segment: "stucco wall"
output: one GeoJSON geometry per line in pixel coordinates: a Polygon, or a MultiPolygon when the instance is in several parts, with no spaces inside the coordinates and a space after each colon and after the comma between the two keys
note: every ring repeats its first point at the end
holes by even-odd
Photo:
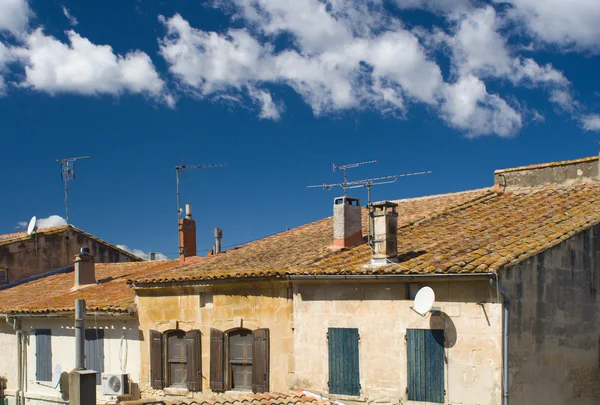
{"type": "MultiPolygon", "coordinates": [[[[138,290],[137,301],[140,325],[143,335],[141,355],[141,380],[142,397],[168,397],[176,392],[168,389],[156,391],[149,386],[149,330],[157,330],[162,332],[173,329],[189,330],[198,328],[201,332],[202,372],[202,388],[204,392],[210,392],[209,383],[210,357],[210,327],[225,331],[243,326],[248,329],[270,328],[270,390],[282,392],[290,390],[293,367],[293,321],[291,291],[285,283],[279,282],[251,284],[233,283],[203,287],[153,290],[138,290]]],[[[189,392],[188,397],[192,398],[201,394],[189,392]]]]}
{"type": "Polygon", "coordinates": [[[447,360],[445,371],[446,385],[446,404],[501,404],[502,341],[501,336],[502,306],[496,303],[495,291],[485,282],[474,282],[430,283],[436,294],[436,304],[441,310],[440,314],[423,317],[411,309],[412,300],[407,300],[407,284],[396,283],[300,284],[294,284],[295,371],[294,386],[323,393],[328,393],[328,350],[326,335],[329,327],[341,327],[358,328],[360,336],[359,349],[361,397],[370,401],[377,400],[395,403],[407,403],[407,368],[406,329],[445,329],[446,341],[445,353],[447,360]]]}
{"type": "MultiPolygon", "coordinates": [[[[52,371],[59,363],[63,371],[70,372],[75,366],[75,335],[73,319],[24,319],[21,323],[21,328],[28,336],[28,341],[26,355],[26,374],[25,387],[27,403],[32,405],[64,402],[63,397],[58,389],[49,387],[49,382],[37,383],[36,378],[36,342],[35,329],[51,329],[52,371]]],[[[137,386],[140,376],[139,354],[140,350],[139,333],[137,326],[137,320],[109,320],[86,318],[86,329],[104,329],[104,365],[106,373],[121,373],[120,357],[123,361],[125,373],[129,373],[134,386],[134,391],[139,397],[139,390],[137,386]],[[121,357],[118,356],[121,347],[121,357]]],[[[6,374],[8,380],[6,393],[9,399],[9,404],[15,405],[15,391],[18,387],[18,362],[17,339],[13,330],[4,326],[0,326],[0,342],[2,349],[2,354],[0,358],[0,375],[6,374]]],[[[103,396],[101,386],[97,386],[97,403],[115,402],[116,396],[103,396]]]]}
{"type": "Polygon", "coordinates": [[[42,231],[38,232],[36,249],[36,239],[33,235],[30,239],[0,246],[0,268],[8,268],[8,278],[10,283],[29,277],[73,264],[74,257],[79,251],[81,247],[88,247],[93,255],[97,263],[120,262],[135,261],[131,257],[112,247],[100,242],[70,228],[69,233],[65,232],[46,235],[42,231]]]}
{"type": "Polygon", "coordinates": [[[501,282],[508,291],[512,301],[510,320],[510,391],[511,405],[564,404],[579,405],[600,403],[600,297],[598,293],[600,286],[600,225],[575,236],[555,247],[514,267],[501,272],[501,282]]]}

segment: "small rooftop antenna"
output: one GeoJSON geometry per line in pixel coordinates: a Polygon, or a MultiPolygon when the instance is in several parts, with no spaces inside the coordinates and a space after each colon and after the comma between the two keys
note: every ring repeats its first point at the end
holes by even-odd
{"type": "MultiPolygon", "coordinates": [[[[405,173],[387,176],[372,178],[350,181],[344,181],[344,183],[338,183],[315,185],[307,186],[307,188],[322,188],[325,190],[329,190],[335,187],[342,187],[344,190],[365,187],[367,188],[367,193],[368,199],[367,204],[367,208],[370,209],[371,203],[371,187],[374,186],[395,183],[400,177],[409,177],[434,173],[431,171],[423,171],[421,172],[405,173]]],[[[372,247],[371,223],[371,219],[368,220],[368,244],[372,247]]]]}
{"type": "Polygon", "coordinates": [[[335,163],[332,164],[332,169],[335,173],[336,170],[343,170],[343,181],[344,182],[340,184],[343,184],[342,188],[343,188],[344,197],[346,197],[347,187],[346,188],[347,182],[347,169],[351,168],[355,168],[362,165],[367,164],[377,163],[379,161],[375,160],[360,162],[359,162],[341,165],[335,165],[335,163]]]}
{"type": "Polygon", "coordinates": [[[64,181],[65,185],[65,199],[66,221],[69,225],[68,197],[68,184],[69,180],[75,180],[74,163],[76,160],[90,158],[90,156],[78,156],[80,157],[64,158],[57,159],[57,162],[60,162],[61,166],[61,176],[64,181]]]}

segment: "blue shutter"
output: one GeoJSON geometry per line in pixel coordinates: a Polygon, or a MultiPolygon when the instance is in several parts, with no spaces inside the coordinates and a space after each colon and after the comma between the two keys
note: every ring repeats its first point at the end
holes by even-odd
{"type": "Polygon", "coordinates": [[[359,357],[358,344],[359,337],[357,328],[329,328],[328,332],[329,374],[329,394],[353,395],[356,396],[360,395],[359,357]]]}
{"type": "Polygon", "coordinates": [[[101,385],[101,375],[104,371],[104,329],[85,329],[85,342],[86,364],[86,369],[96,371],[96,385],[101,385]]]}
{"type": "Polygon", "coordinates": [[[35,331],[36,341],[36,381],[52,381],[52,367],[51,336],[51,329],[38,329],[35,331]]]}
{"type": "Polygon", "coordinates": [[[408,399],[414,401],[424,401],[442,403],[444,402],[444,350],[443,344],[444,340],[444,330],[431,330],[407,329],[408,385],[408,399]]]}

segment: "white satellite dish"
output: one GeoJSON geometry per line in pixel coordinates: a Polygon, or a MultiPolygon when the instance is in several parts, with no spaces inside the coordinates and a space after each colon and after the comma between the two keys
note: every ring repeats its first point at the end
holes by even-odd
{"type": "Polygon", "coordinates": [[[59,386],[61,378],[62,370],[60,364],[57,364],[54,369],[53,373],[52,382],[52,388],[56,389],[59,386]]]}
{"type": "Polygon", "coordinates": [[[36,231],[37,227],[37,220],[36,216],[33,216],[30,221],[27,230],[27,234],[30,235],[31,235],[36,231]]]}
{"type": "Polygon", "coordinates": [[[425,286],[418,291],[415,297],[413,309],[418,313],[424,316],[426,314],[430,311],[435,301],[435,294],[433,290],[429,287],[425,286]]]}

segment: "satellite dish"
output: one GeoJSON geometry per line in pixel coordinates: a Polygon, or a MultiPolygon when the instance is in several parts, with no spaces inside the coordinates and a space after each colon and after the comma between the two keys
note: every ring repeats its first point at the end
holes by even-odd
{"type": "Polygon", "coordinates": [[[34,233],[37,228],[37,220],[36,216],[33,216],[30,221],[27,230],[27,234],[30,235],[34,233]]]}
{"type": "Polygon", "coordinates": [[[413,309],[418,313],[424,316],[426,314],[430,311],[434,303],[435,299],[435,292],[429,287],[427,286],[420,289],[415,296],[413,309]]]}
{"type": "Polygon", "coordinates": [[[52,388],[56,389],[59,386],[61,379],[62,370],[60,364],[57,364],[54,369],[53,373],[52,382],[52,388]]]}

